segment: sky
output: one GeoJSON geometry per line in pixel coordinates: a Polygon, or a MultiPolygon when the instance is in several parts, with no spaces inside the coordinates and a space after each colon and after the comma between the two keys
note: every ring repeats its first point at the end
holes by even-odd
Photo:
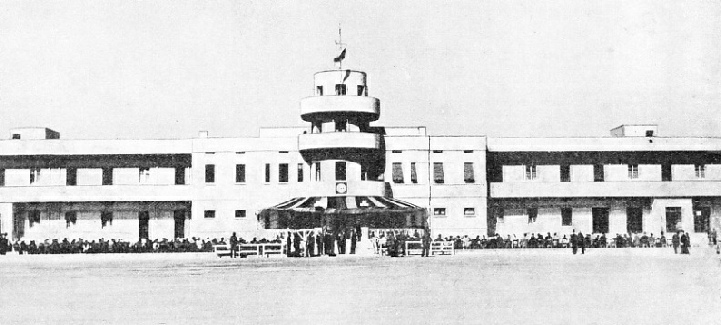
{"type": "Polygon", "coordinates": [[[381,117],[376,126],[426,126],[430,135],[486,135],[492,137],[525,137],[608,136],[610,129],[621,124],[658,123],[660,136],[721,136],[721,1],[647,1],[521,0],[429,1],[242,1],[132,0],[76,1],[0,0],[0,138],[8,138],[11,127],[44,126],[60,132],[63,139],[98,139],[193,138],[201,130],[208,130],[211,137],[257,136],[259,127],[306,126],[299,116],[299,100],[313,94],[313,72],[334,68],[339,23],[348,49],[344,67],[368,72],[369,95],[381,99],[381,117]]]}

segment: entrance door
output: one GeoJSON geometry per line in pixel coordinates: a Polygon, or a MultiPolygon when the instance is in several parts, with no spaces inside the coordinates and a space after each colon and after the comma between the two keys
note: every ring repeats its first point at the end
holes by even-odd
{"type": "Polygon", "coordinates": [[[174,234],[174,238],[185,238],[184,230],[185,228],[185,211],[183,210],[175,210],[174,213],[175,229],[174,234]]]}
{"type": "Polygon", "coordinates": [[[641,233],[643,228],[642,225],[642,208],[633,207],[629,207],[627,210],[627,233],[641,233]]]}
{"type": "Polygon", "coordinates": [[[140,211],[139,214],[139,238],[142,239],[148,239],[149,237],[149,212],[147,211],[140,211]]]}
{"type": "Polygon", "coordinates": [[[592,208],[592,229],[593,233],[604,233],[604,234],[609,232],[609,208],[592,208]]]}
{"type": "Polygon", "coordinates": [[[694,231],[698,233],[708,232],[710,229],[710,207],[697,207],[694,211],[694,231]]]}

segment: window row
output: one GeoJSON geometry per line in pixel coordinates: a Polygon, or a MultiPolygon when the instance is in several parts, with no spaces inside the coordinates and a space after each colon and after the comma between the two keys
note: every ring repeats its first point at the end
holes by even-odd
{"type": "MultiPolygon", "coordinates": [[[[446,215],[446,208],[440,207],[436,207],[438,208],[433,208],[433,213],[434,217],[445,217],[446,215]]],[[[463,215],[466,217],[475,217],[476,213],[475,208],[471,207],[467,207],[463,209],[463,215]]]]}
{"type": "MultiPolygon", "coordinates": [[[[557,167],[551,165],[541,166],[533,164],[522,165],[523,180],[530,181],[540,180],[551,181],[555,178],[561,182],[570,182],[574,179],[582,179],[595,182],[600,182],[625,179],[632,180],[642,179],[649,180],[671,181],[675,178],[682,180],[706,179],[707,173],[707,166],[704,164],[686,165],[673,165],[669,164],[655,165],[648,165],[645,171],[639,169],[639,164],[615,165],[605,165],[601,164],[587,165],[575,165],[573,169],[571,165],[560,165],[558,170],[549,170],[557,167]],[[542,168],[546,168],[545,173],[545,179],[543,174],[538,171],[542,168]],[[573,173],[578,173],[578,177],[574,177],[573,173]],[[618,168],[624,168],[623,172],[618,168]],[[584,168],[589,165],[588,169],[584,168]],[[694,166],[692,170],[690,166],[694,166]]],[[[513,168],[516,166],[503,166],[503,178],[507,181],[519,180],[509,168],[513,168]]],[[[721,168],[719,168],[717,174],[717,178],[721,177],[721,168]]]]}
{"type": "MultiPolygon", "coordinates": [[[[290,172],[290,164],[286,163],[280,163],[278,166],[278,182],[283,183],[289,182],[290,172]]],[[[205,164],[205,183],[216,183],[216,164],[205,164]]],[[[246,183],[246,164],[235,164],[235,183],[246,183]]],[[[304,182],[304,163],[297,163],[296,172],[296,182],[304,182]]],[[[271,164],[264,164],[264,182],[271,182],[271,164]]]]}
{"type": "MultiPolygon", "coordinates": [[[[335,96],[345,96],[348,92],[348,88],[346,84],[335,84],[335,96]]],[[[357,91],[356,96],[368,96],[368,90],[366,86],[361,85],[357,85],[356,89],[357,91]]],[[[316,86],[316,96],[324,96],[324,86],[316,86]]]]}
{"type": "MultiPolygon", "coordinates": [[[[241,219],[246,218],[247,213],[246,210],[235,210],[235,211],[234,215],[236,219],[241,219]]],[[[216,210],[204,210],[204,218],[208,219],[212,219],[216,217],[216,210]]]]}
{"type": "MultiPolygon", "coordinates": [[[[392,181],[395,183],[405,183],[403,167],[403,163],[399,162],[392,162],[392,181]]],[[[433,182],[439,184],[445,183],[444,163],[440,162],[433,162],[433,182]]],[[[464,162],[463,167],[464,183],[475,183],[474,162],[464,162]]],[[[416,167],[416,162],[410,162],[410,183],[418,183],[418,179],[416,167]]]]}
{"type": "Polygon", "coordinates": [[[144,184],[167,185],[182,185],[189,184],[190,168],[184,167],[168,168],[156,167],[116,168],[106,167],[104,168],[40,168],[18,169],[0,169],[0,186],[21,186],[25,185],[54,186],[64,185],[68,186],[87,185],[127,185],[144,184]]]}

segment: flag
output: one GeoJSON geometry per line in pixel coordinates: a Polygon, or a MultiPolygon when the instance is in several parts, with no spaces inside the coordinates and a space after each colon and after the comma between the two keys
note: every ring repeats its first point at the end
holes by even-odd
{"type": "Polygon", "coordinates": [[[340,62],[345,58],[346,50],[347,49],[343,49],[343,50],[339,56],[335,58],[334,57],[334,62],[340,62]]]}

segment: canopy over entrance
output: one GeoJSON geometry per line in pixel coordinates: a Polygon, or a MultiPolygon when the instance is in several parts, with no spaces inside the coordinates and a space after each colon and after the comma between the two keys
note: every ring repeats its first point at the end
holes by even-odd
{"type": "Polygon", "coordinates": [[[258,220],[264,229],[296,229],[323,228],[331,231],[340,229],[366,227],[371,228],[426,228],[426,209],[410,203],[395,199],[378,196],[338,196],[336,197],[302,197],[294,198],[262,210],[258,214],[258,220]]]}

